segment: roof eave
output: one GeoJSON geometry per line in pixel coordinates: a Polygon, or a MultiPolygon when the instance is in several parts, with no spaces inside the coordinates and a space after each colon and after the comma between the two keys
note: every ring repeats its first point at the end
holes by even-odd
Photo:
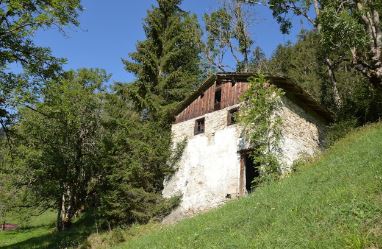
{"type": "MultiPolygon", "coordinates": [[[[334,114],[325,108],[324,108],[308,93],[304,90],[291,79],[286,77],[278,76],[271,76],[269,75],[265,77],[270,81],[270,83],[282,88],[287,94],[292,95],[296,97],[301,101],[301,104],[306,106],[314,111],[320,115],[328,121],[328,123],[334,121],[334,114]]],[[[252,73],[221,72],[210,76],[198,88],[182,102],[178,106],[173,112],[172,115],[174,118],[189,105],[202,93],[215,83],[216,79],[229,79],[239,81],[247,81],[249,77],[255,76],[258,74],[252,73]]]]}

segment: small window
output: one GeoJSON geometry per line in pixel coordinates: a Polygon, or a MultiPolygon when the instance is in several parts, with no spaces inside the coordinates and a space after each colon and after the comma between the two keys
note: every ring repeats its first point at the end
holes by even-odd
{"type": "Polygon", "coordinates": [[[236,124],[237,122],[238,108],[234,108],[228,111],[227,121],[227,125],[229,126],[230,125],[236,124]]]}
{"type": "Polygon", "coordinates": [[[214,108],[214,110],[220,110],[221,106],[221,90],[220,88],[216,90],[215,93],[214,108]]]}
{"type": "Polygon", "coordinates": [[[194,135],[200,134],[204,133],[205,129],[205,118],[200,118],[202,119],[197,119],[195,122],[194,135]]]}
{"type": "Polygon", "coordinates": [[[201,93],[200,95],[200,99],[202,99],[204,97],[204,93],[201,93]]]}
{"type": "Polygon", "coordinates": [[[236,81],[231,81],[231,85],[233,88],[236,84],[236,81]]]}

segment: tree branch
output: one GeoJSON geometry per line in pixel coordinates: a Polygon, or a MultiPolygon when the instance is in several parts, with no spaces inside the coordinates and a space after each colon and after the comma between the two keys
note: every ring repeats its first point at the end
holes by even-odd
{"type": "MultiPolygon", "coordinates": [[[[13,146],[12,145],[8,130],[2,119],[0,119],[0,124],[3,130],[6,137],[7,143],[7,144],[9,147],[10,151],[12,151],[13,146]]],[[[13,158],[12,153],[11,153],[11,157],[13,158]]]]}

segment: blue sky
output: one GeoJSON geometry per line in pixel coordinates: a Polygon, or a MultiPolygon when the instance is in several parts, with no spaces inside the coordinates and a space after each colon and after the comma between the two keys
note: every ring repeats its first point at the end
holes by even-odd
{"type": "MultiPolygon", "coordinates": [[[[65,69],[75,69],[83,67],[102,68],[112,75],[111,81],[130,82],[134,80],[134,75],[127,73],[124,69],[120,58],[127,58],[129,53],[134,51],[136,42],[145,38],[142,26],[142,22],[148,11],[156,1],[154,0],[112,0],[108,1],[94,0],[83,0],[83,5],[85,9],[81,14],[80,19],[80,27],[71,27],[65,28],[65,34],[53,29],[39,31],[34,38],[35,42],[39,45],[51,48],[55,56],[67,58],[68,62],[65,69]]],[[[265,52],[267,56],[270,56],[278,44],[287,42],[289,40],[294,41],[297,33],[302,27],[309,28],[296,19],[294,27],[290,35],[284,35],[280,33],[278,24],[274,20],[269,10],[265,7],[257,6],[253,13],[253,22],[251,33],[256,45],[261,47],[265,52]]],[[[182,9],[197,14],[201,22],[203,13],[210,12],[218,7],[219,0],[183,0],[182,9]]]]}

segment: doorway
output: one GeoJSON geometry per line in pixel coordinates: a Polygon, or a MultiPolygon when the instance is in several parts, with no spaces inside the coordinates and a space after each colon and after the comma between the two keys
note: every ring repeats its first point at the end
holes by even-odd
{"type": "Polygon", "coordinates": [[[240,187],[242,194],[246,193],[250,193],[253,189],[252,188],[252,183],[255,178],[259,177],[259,171],[257,166],[253,161],[253,159],[249,151],[243,151],[245,152],[241,152],[241,158],[240,183],[240,187]]]}

